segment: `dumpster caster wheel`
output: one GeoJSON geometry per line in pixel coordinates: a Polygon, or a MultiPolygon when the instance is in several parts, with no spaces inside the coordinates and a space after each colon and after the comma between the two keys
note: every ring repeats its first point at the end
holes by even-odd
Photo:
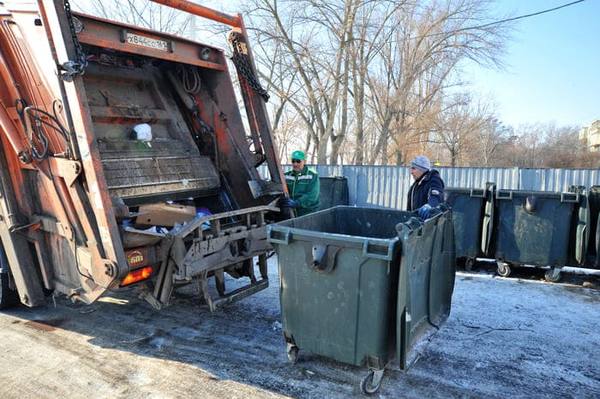
{"type": "Polygon", "coordinates": [[[511,268],[509,264],[501,262],[498,262],[497,265],[497,273],[502,277],[509,277],[511,273],[511,268]]]}
{"type": "Polygon", "coordinates": [[[473,258],[467,258],[465,261],[465,265],[464,268],[466,269],[464,270],[469,272],[473,270],[473,267],[475,263],[475,259],[473,258]]]}
{"type": "Polygon", "coordinates": [[[299,349],[297,346],[293,345],[288,345],[287,351],[287,355],[288,359],[292,364],[296,364],[298,360],[298,357],[299,349]]]}
{"type": "Polygon", "coordinates": [[[556,283],[560,281],[561,277],[561,272],[559,268],[551,268],[551,269],[545,272],[545,280],[548,282],[556,283]]]}
{"type": "Polygon", "coordinates": [[[362,393],[368,395],[374,394],[380,389],[384,373],[384,369],[380,370],[369,370],[368,374],[361,380],[360,387],[362,393]]]}

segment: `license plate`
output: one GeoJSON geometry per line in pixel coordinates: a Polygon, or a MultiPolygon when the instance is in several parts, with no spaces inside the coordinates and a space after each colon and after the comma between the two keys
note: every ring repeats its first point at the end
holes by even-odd
{"type": "Polygon", "coordinates": [[[166,40],[155,39],[127,32],[125,38],[127,43],[139,46],[146,47],[167,52],[170,52],[169,44],[166,40]]]}

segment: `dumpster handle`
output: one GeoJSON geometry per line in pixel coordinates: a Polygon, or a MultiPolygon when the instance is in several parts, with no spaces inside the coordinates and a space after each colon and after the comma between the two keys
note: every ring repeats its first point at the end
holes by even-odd
{"type": "Polygon", "coordinates": [[[485,193],[487,192],[483,189],[479,189],[471,188],[470,191],[470,197],[479,198],[485,198],[485,193]]]}
{"type": "Polygon", "coordinates": [[[283,229],[279,230],[272,227],[274,226],[269,226],[267,232],[267,237],[269,242],[272,243],[284,245],[288,245],[290,240],[291,233],[289,229],[283,229]],[[276,238],[276,235],[282,237],[284,238],[276,238]]]}
{"type": "Polygon", "coordinates": [[[496,198],[498,199],[505,200],[512,200],[513,198],[513,191],[507,190],[497,190],[496,194],[496,198]]]}
{"type": "MultiPolygon", "coordinates": [[[[580,241],[581,243],[579,250],[580,249],[582,256],[582,260],[580,263],[580,264],[584,264],[585,262],[585,254],[587,251],[586,244],[587,244],[586,240],[582,239],[580,241]]],[[[587,230],[588,226],[586,225],[585,224],[581,230],[581,237],[585,237],[587,230]]]]}
{"type": "Polygon", "coordinates": [[[578,203],[579,201],[579,193],[575,193],[561,192],[560,199],[561,203],[578,203]]]}
{"type": "Polygon", "coordinates": [[[378,259],[390,261],[393,257],[393,253],[394,245],[397,239],[391,243],[386,245],[387,247],[387,253],[383,254],[380,252],[371,252],[369,249],[371,246],[381,248],[385,246],[381,244],[376,242],[371,242],[367,240],[363,242],[363,247],[362,252],[363,256],[378,259]]]}
{"type": "Polygon", "coordinates": [[[312,271],[313,270],[323,273],[331,273],[336,266],[337,256],[342,247],[330,244],[322,245],[316,245],[311,243],[305,246],[305,251],[306,263],[312,271]]]}

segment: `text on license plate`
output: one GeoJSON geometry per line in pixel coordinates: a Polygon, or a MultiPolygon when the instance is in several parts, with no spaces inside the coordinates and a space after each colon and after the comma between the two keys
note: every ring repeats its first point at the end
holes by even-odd
{"type": "Polygon", "coordinates": [[[127,32],[126,37],[126,42],[130,44],[151,48],[168,52],[169,50],[169,45],[167,41],[147,37],[127,32]]]}

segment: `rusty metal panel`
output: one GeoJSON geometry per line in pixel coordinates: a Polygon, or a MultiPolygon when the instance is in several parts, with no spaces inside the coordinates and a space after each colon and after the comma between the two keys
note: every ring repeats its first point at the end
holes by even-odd
{"type": "Polygon", "coordinates": [[[82,43],[103,48],[109,48],[126,53],[135,54],[208,68],[222,71],[226,69],[224,56],[222,50],[203,45],[208,51],[200,52],[197,43],[172,35],[161,33],[138,27],[87,15],[76,13],[77,17],[83,25],[84,29],[77,35],[82,43]]]}

